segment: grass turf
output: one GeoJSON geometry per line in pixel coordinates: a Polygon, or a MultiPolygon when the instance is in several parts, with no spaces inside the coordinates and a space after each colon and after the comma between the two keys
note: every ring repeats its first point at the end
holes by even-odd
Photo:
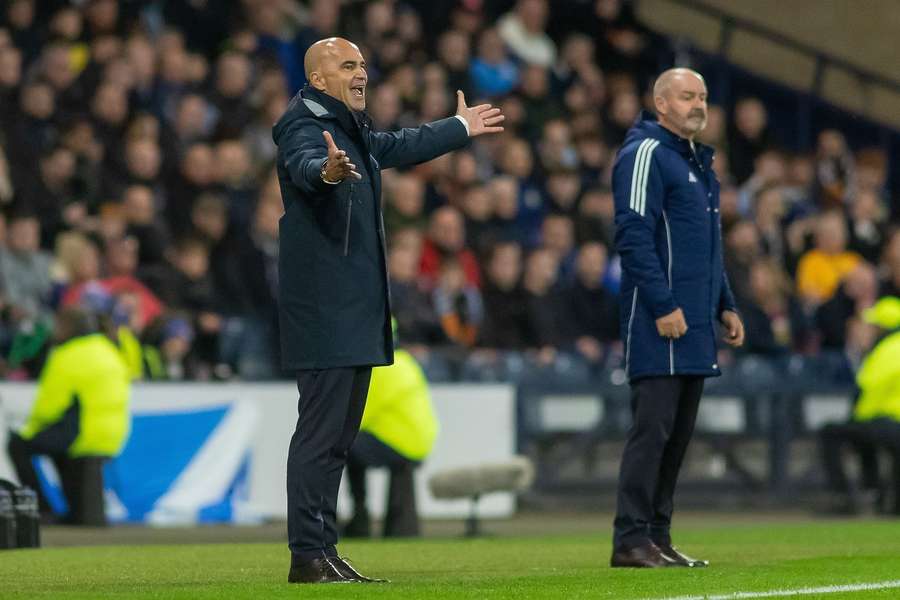
{"type": "MultiPolygon", "coordinates": [[[[678,530],[678,542],[688,553],[712,560],[708,569],[630,570],[608,568],[609,536],[593,534],[494,537],[474,540],[454,539],[354,542],[343,543],[341,548],[363,572],[392,579],[390,585],[358,585],[299,586],[286,584],[287,552],[284,544],[270,543],[70,547],[0,552],[0,599],[189,599],[368,598],[491,599],[606,598],[643,599],[879,582],[900,579],[900,521],[830,521],[795,523],[715,523],[690,525],[678,530]]],[[[900,588],[885,590],[828,594],[827,599],[900,598],[900,588]]]]}

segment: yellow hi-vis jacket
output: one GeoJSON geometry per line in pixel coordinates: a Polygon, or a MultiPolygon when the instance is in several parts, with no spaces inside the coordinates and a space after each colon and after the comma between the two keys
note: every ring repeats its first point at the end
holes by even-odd
{"type": "Polygon", "coordinates": [[[115,456],[121,451],[130,431],[129,399],[131,375],[119,348],[102,334],[91,334],[66,341],[51,351],[40,375],[36,398],[29,417],[19,435],[28,440],[59,421],[77,400],[80,406],[79,434],[69,449],[69,456],[115,456]]]}
{"type": "Polygon", "coordinates": [[[857,383],[860,389],[860,397],[854,409],[853,420],[862,421],[885,417],[900,421],[900,331],[890,334],[880,341],[865,358],[857,375],[857,383]]]}
{"type": "Polygon", "coordinates": [[[396,350],[394,357],[394,365],[373,368],[367,402],[361,424],[361,430],[370,433],[382,442],[410,460],[421,461],[430,453],[438,432],[438,423],[431,404],[427,381],[421,368],[413,357],[405,350],[396,350]]]}

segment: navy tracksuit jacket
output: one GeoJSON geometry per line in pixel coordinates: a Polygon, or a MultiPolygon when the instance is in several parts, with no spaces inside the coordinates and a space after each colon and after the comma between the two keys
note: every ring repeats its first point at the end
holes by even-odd
{"type": "Polygon", "coordinates": [[[612,178],[615,202],[616,248],[621,257],[623,272],[621,291],[621,328],[625,344],[625,368],[630,381],[650,376],[675,375],[717,376],[721,374],[716,361],[716,323],[724,310],[735,310],[735,303],[723,266],[718,182],[711,167],[713,149],[697,142],[693,150],[689,142],[659,125],[654,115],[643,112],[618,152],[612,178]],[[659,336],[654,321],[681,307],[688,325],[687,333],[676,341],[659,336]]]}

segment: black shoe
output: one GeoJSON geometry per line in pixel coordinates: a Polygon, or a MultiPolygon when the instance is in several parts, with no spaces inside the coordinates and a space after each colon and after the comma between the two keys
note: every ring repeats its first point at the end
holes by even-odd
{"type": "Polygon", "coordinates": [[[342,575],[342,574],[328,558],[317,558],[310,561],[291,566],[288,578],[288,583],[349,583],[354,581],[342,575]]]}
{"type": "Polygon", "coordinates": [[[665,556],[670,559],[678,566],[697,568],[707,567],[709,562],[705,560],[695,559],[682,553],[676,548],[670,544],[658,544],[661,553],[665,556]]]}
{"type": "Polygon", "coordinates": [[[611,558],[610,566],[615,568],[620,567],[643,568],[657,568],[677,566],[672,559],[662,554],[659,548],[654,543],[649,543],[634,548],[615,550],[611,558]]]}
{"type": "Polygon", "coordinates": [[[390,583],[385,579],[370,578],[363,575],[356,570],[346,558],[340,557],[329,557],[329,560],[337,571],[345,578],[353,582],[366,583],[390,583]]]}

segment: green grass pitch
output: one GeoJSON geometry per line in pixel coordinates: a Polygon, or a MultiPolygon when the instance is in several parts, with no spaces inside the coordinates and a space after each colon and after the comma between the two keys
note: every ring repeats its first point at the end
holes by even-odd
{"type": "MultiPolygon", "coordinates": [[[[708,569],[623,570],[609,568],[609,530],[537,536],[532,530],[472,540],[444,537],[419,540],[347,542],[340,548],[363,572],[392,579],[392,584],[304,586],[286,584],[288,554],[283,543],[197,544],[65,547],[0,552],[0,599],[221,599],[344,598],[512,599],[587,598],[648,599],[771,591],[900,580],[900,522],[888,520],[849,521],[753,522],[746,517],[732,524],[716,516],[714,523],[695,518],[678,532],[677,543],[689,553],[712,560],[708,569]]],[[[900,598],[900,588],[833,593],[820,596],[828,599],[900,598]]]]}

